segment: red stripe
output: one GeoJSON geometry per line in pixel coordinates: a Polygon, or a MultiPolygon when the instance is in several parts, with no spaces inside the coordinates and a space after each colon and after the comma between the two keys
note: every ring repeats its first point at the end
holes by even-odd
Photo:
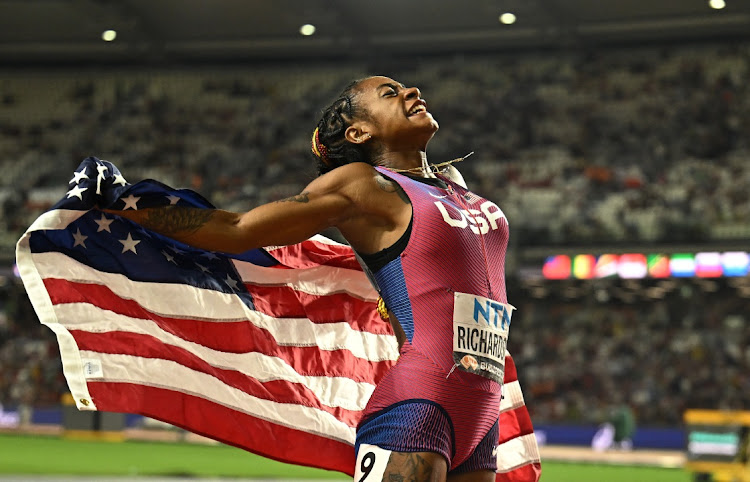
{"type": "Polygon", "coordinates": [[[499,418],[499,423],[500,431],[498,444],[501,444],[509,440],[525,435],[533,433],[533,428],[526,405],[500,413],[499,418]]]}
{"type": "Polygon", "coordinates": [[[44,282],[53,304],[74,303],[87,303],[131,318],[152,320],[163,330],[185,340],[194,342],[215,350],[233,353],[259,352],[281,358],[299,373],[305,375],[316,375],[343,376],[359,382],[376,383],[395,362],[391,361],[371,362],[354,356],[349,350],[343,349],[330,351],[322,350],[315,346],[309,347],[279,346],[268,332],[249,322],[221,322],[163,317],[148,311],[135,301],[122,299],[105,286],[93,284],[78,283],[48,278],[44,282]]]}
{"type": "Polygon", "coordinates": [[[531,463],[505,473],[498,473],[496,476],[496,482],[535,482],[539,480],[541,476],[541,463],[531,463]]]}
{"type": "Polygon", "coordinates": [[[517,373],[514,361],[511,355],[506,355],[505,360],[504,383],[509,383],[517,381],[517,373]]]}
{"type": "Polygon", "coordinates": [[[246,284],[246,288],[251,293],[256,310],[277,318],[309,318],[313,323],[346,322],[356,330],[379,334],[394,335],[390,324],[381,320],[377,314],[377,303],[360,300],[345,293],[338,293],[324,296],[311,294],[295,290],[287,286],[262,286],[246,284]]]}
{"type": "Polygon", "coordinates": [[[191,431],[278,461],[338,471],[353,475],[354,451],[351,445],[324,437],[300,431],[257,418],[198,397],[170,390],[127,383],[95,382],[89,380],[88,388],[94,402],[99,410],[106,411],[135,413],[161,420],[191,431]]]}
{"type": "Polygon", "coordinates": [[[348,410],[338,407],[331,407],[323,404],[311,390],[303,384],[280,380],[262,382],[235,370],[218,368],[206,362],[194,354],[182,348],[165,344],[152,336],[125,332],[92,333],[78,330],[70,330],[80,349],[103,353],[127,355],[145,358],[155,358],[173,361],[190,369],[213,376],[229,387],[235,388],[251,396],[280,403],[300,405],[328,412],[341,421],[355,428],[361,417],[361,411],[348,410]]]}
{"type": "Polygon", "coordinates": [[[329,245],[315,241],[307,240],[297,244],[283,247],[268,252],[282,264],[291,268],[308,268],[321,266],[321,265],[344,268],[362,272],[362,269],[356,259],[350,246],[342,245],[329,245]]]}

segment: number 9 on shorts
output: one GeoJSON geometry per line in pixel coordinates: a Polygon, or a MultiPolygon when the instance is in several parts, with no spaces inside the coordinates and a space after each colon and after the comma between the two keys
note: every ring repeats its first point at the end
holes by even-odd
{"type": "Polygon", "coordinates": [[[391,454],[391,451],[380,448],[374,445],[365,444],[361,444],[359,448],[355,469],[354,482],[381,482],[391,454]]]}

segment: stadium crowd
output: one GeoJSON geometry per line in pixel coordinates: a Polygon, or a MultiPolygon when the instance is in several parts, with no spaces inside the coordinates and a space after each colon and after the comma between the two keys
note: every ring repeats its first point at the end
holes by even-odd
{"type": "Polygon", "coordinates": [[[649,284],[617,279],[598,285],[591,280],[573,287],[551,289],[547,282],[548,295],[534,299],[530,292],[518,293],[518,319],[514,319],[509,348],[518,367],[526,401],[538,421],[595,423],[606,420],[610,409],[623,404],[631,407],[640,425],[679,426],[686,408],[750,410],[750,330],[747,317],[750,309],[750,284],[745,280],[697,280],[681,279],[649,284]]]}
{"type": "MultiPolygon", "coordinates": [[[[436,162],[475,153],[458,166],[472,188],[504,208],[516,246],[550,245],[587,246],[614,243],[706,243],[750,238],[750,54],[748,43],[703,46],[645,47],[587,53],[470,55],[423,59],[386,73],[421,90],[442,129],[430,145],[429,160],[436,162]]],[[[64,195],[73,170],[89,154],[115,162],[129,181],[150,177],[177,187],[193,187],[221,208],[237,210],[295,194],[316,174],[309,153],[309,137],[319,109],[351,79],[370,73],[366,64],[316,64],[127,71],[115,68],[96,70],[10,70],[0,78],[0,256],[10,260],[14,243],[39,214],[64,195]]],[[[640,303],[600,302],[594,294],[573,300],[531,297],[528,290],[519,290],[514,303],[519,309],[510,341],[534,421],[592,421],[608,404],[625,402],[634,406],[640,424],[679,424],[681,409],[690,406],[749,408],[750,331],[743,326],[749,303],[730,286],[712,294],[672,290],[659,300],[640,303]]],[[[53,335],[39,324],[11,277],[0,288],[0,404],[54,404],[65,389],[53,335]]]]}

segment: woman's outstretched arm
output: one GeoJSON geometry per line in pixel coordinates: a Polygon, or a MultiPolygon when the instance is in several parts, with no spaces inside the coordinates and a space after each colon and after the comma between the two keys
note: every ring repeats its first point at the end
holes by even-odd
{"type": "Polygon", "coordinates": [[[245,213],[236,213],[222,210],[172,206],[120,211],[110,210],[105,211],[131,220],[146,228],[184,243],[204,250],[238,253],[261,247],[292,244],[301,242],[328,227],[336,225],[340,221],[355,214],[355,206],[351,194],[352,179],[332,172],[315,180],[307,186],[303,192],[295,196],[260,206],[245,213]]]}

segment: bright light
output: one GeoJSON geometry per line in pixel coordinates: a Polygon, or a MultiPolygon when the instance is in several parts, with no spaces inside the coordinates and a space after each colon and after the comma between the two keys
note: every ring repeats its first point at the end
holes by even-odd
{"type": "Polygon", "coordinates": [[[107,30],[102,33],[102,39],[107,42],[110,42],[116,39],[117,33],[115,30],[107,30]]]}
{"type": "Polygon", "coordinates": [[[726,3],[725,0],[709,0],[709,4],[711,8],[716,9],[722,9],[726,7],[726,3]]]}
{"type": "Polygon", "coordinates": [[[316,30],[315,26],[310,24],[306,24],[302,26],[301,26],[299,31],[302,35],[309,36],[314,34],[316,30]]]}
{"type": "Polygon", "coordinates": [[[499,21],[504,24],[508,25],[512,24],[516,22],[516,17],[517,16],[512,13],[508,12],[509,13],[504,13],[499,17],[499,21]]]}

